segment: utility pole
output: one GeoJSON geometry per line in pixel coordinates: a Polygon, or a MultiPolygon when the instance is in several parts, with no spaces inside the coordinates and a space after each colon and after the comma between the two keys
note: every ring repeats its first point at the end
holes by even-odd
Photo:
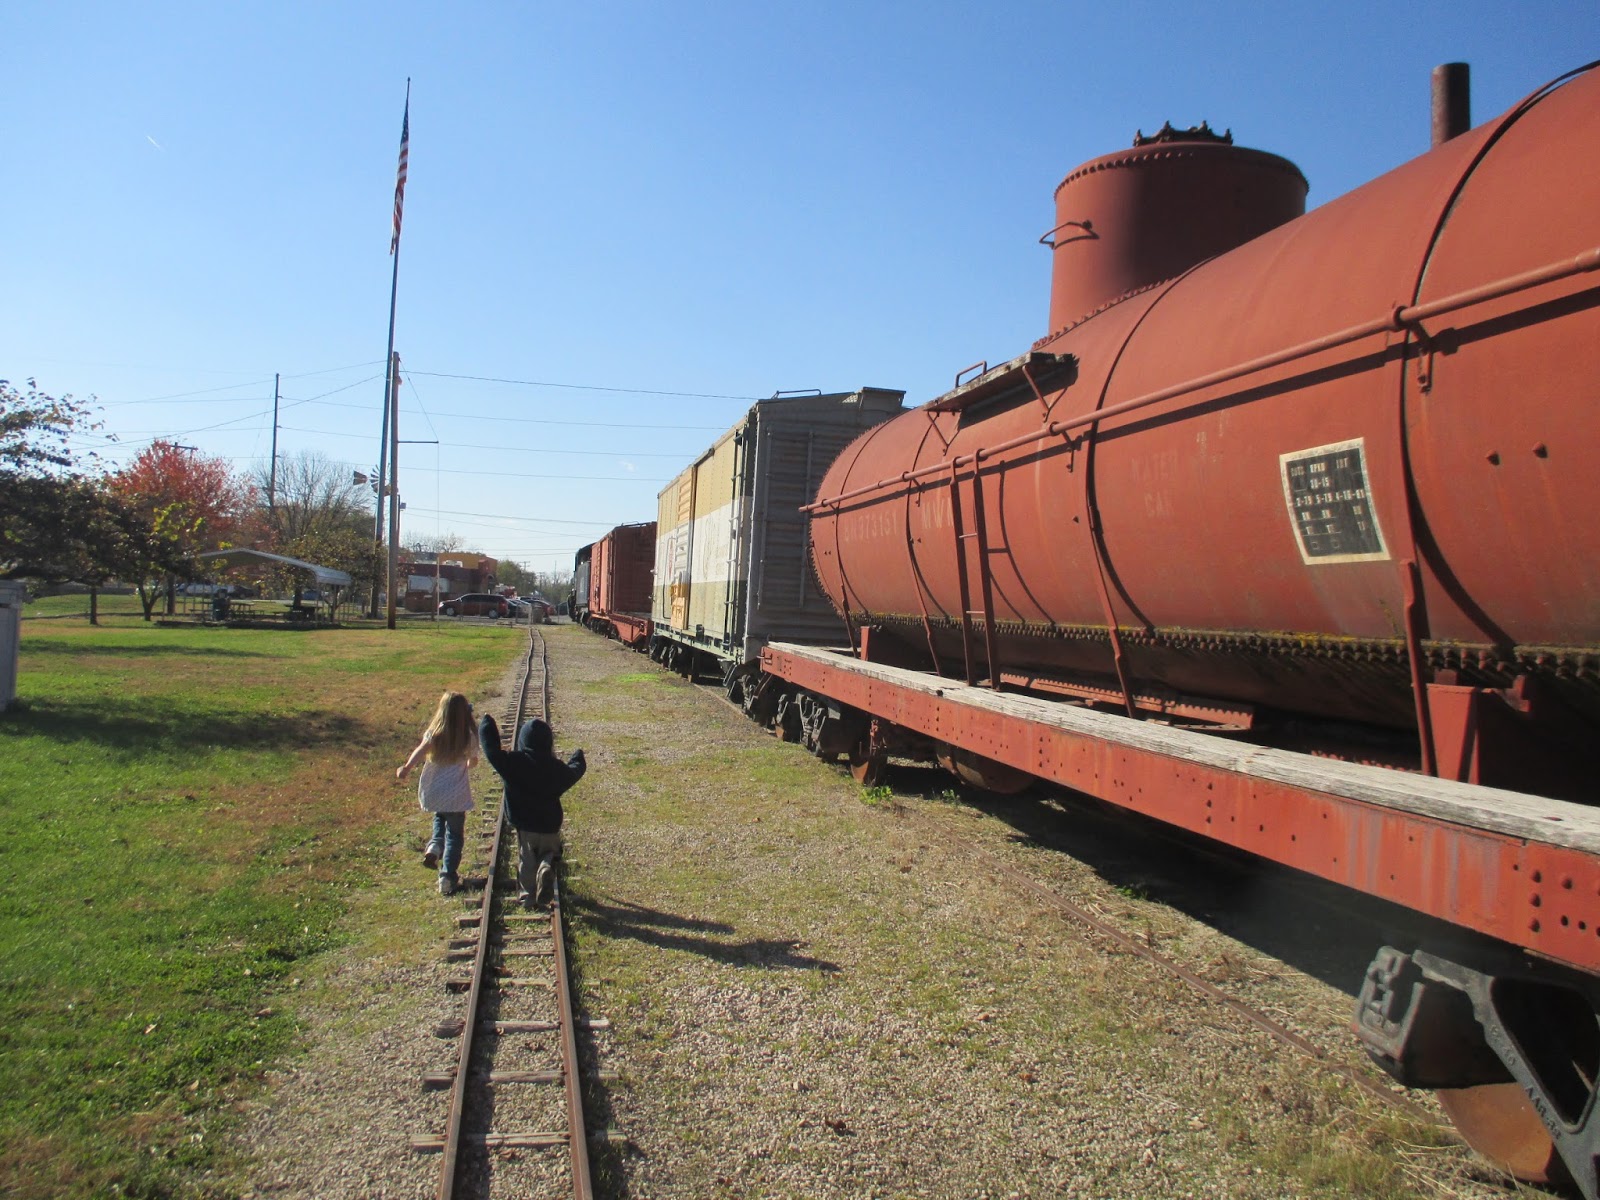
{"type": "Polygon", "coordinates": [[[390,362],[390,373],[392,381],[389,416],[390,439],[389,454],[390,475],[389,492],[389,533],[387,563],[387,594],[386,617],[387,629],[396,629],[396,600],[395,589],[398,553],[398,515],[399,507],[398,472],[398,400],[400,388],[399,355],[393,352],[390,362]]]}
{"type": "Polygon", "coordinates": [[[274,389],[274,400],[271,454],[269,473],[269,492],[268,499],[269,517],[275,509],[276,450],[279,419],[279,401],[280,397],[279,388],[281,376],[275,372],[274,389]]]}
{"type": "MultiPolygon", "coordinates": [[[[377,490],[375,507],[374,548],[382,547],[384,543],[384,489],[386,475],[389,443],[392,436],[389,419],[393,401],[389,394],[393,389],[392,380],[386,370],[386,394],[383,409],[383,419],[377,479],[377,490]]],[[[371,592],[371,599],[369,615],[371,619],[377,619],[380,584],[375,572],[371,592]]],[[[391,347],[393,337],[391,316],[391,347]]],[[[390,362],[394,357],[391,349],[390,362]]]]}
{"type": "MultiPolygon", "coordinates": [[[[165,578],[165,615],[170,616],[175,615],[175,577],[170,571],[165,578]]],[[[198,447],[184,444],[173,443],[173,449],[183,451],[191,455],[198,453],[198,447]]]]}
{"type": "MultiPolygon", "coordinates": [[[[397,518],[391,522],[391,565],[390,586],[391,590],[390,615],[390,628],[394,627],[394,608],[393,591],[395,584],[394,577],[398,569],[395,564],[396,554],[394,549],[398,544],[397,518]]],[[[434,589],[434,602],[433,619],[437,621],[439,555],[435,555],[434,589]]],[[[396,437],[394,443],[396,447],[400,444],[430,444],[438,446],[438,439],[400,439],[396,437]]],[[[398,376],[398,358],[394,369],[398,376]]],[[[409,590],[409,578],[406,589],[409,590]]],[[[396,404],[396,416],[398,411],[396,404]]]]}

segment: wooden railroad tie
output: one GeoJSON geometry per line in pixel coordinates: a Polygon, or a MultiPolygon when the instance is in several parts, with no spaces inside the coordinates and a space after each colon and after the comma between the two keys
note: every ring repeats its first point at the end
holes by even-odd
{"type": "MultiPolygon", "coordinates": [[[[510,1070],[490,1071],[487,1075],[487,1082],[491,1084],[526,1083],[533,1084],[551,1084],[564,1082],[565,1074],[559,1068],[539,1070],[510,1070]]],[[[457,1072],[453,1069],[428,1070],[422,1074],[422,1083],[425,1089],[436,1090],[454,1086],[457,1072]]],[[[585,1078],[595,1079],[605,1082],[614,1081],[618,1076],[616,1070],[602,1070],[585,1074],[585,1078]]]]}
{"type": "MultiPolygon", "coordinates": [[[[553,1032],[561,1029],[558,1022],[542,1020],[489,1021],[484,1028],[484,1032],[496,1035],[523,1033],[553,1032]]],[[[464,1019],[452,1018],[439,1022],[433,1029],[435,1036],[447,1039],[460,1036],[464,1029],[464,1019]]],[[[576,1027],[591,1030],[608,1030],[612,1027],[608,1018],[576,1018],[576,1027]]]]}
{"type": "MultiPolygon", "coordinates": [[[[501,977],[491,976],[488,981],[492,981],[495,986],[506,988],[525,987],[554,988],[554,981],[550,979],[529,978],[506,976],[501,977]]],[[[473,984],[470,979],[453,979],[446,982],[447,990],[454,993],[468,992],[473,984]]]]}
{"type": "MultiPolygon", "coordinates": [[[[460,1140],[466,1145],[489,1148],[541,1148],[569,1146],[569,1135],[564,1132],[541,1133],[499,1134],[462,1134],[460,1140]]],[[[410,1147],[416,1151],[443,1151],[446,1138],[442,1135],[414,1135],[410,1140],[410,1147]]]]}

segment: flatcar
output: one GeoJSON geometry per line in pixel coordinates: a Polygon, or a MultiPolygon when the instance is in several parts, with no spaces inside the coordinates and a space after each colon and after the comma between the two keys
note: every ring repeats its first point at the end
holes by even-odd
{"type": "MultiPolygon", "coordinates": [[[[1293,164],[1208,129],[1166,130],[1069,172],[1057,191],[1049,329],[1028,351],[864,432],[835,457],[808,507],[812,581],[832,605],[838,646],[722,625],[727,602],[679,610],[682,553],[657,558],[656,614],[679,646],[708,646],[748,664],[736,635],[759,632],[756,669],[728,673],[729,694],[783,735],[874,780],[890,756],[933,758],[980,786],[1009,791],[1045,779],[1451,923],[1449,943],[1379,948],[1360,991],[1355,1027],[1372,1056],[1403,1085],[1432,1089],[1470,1142],[1524,1179],[1571,1181],[1590,1200],[1600,1191],[1600,584],[1600,413],[1600,70],[1585,67],[1344,197],[1305,213],[1306,182],[1293,164]]],[[[668,489],[663,538],[701,511],[668,489]]],[[[726,501],[708,527],[730,564],[740,560],[720,532],[737,524],[726,501]]]]}

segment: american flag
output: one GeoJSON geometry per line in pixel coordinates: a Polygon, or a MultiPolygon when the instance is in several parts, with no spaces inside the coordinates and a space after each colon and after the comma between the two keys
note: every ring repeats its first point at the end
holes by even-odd
{"type": "Polygon", "coordinates": [[[393,229],[390,252],[392,256],[396,252],[401,230],[403,207],[403,199],[407,176],[409,132],[409,95],[408,93],[404,113],[398,165],[398,171],[394,202],[393,219],[393,229]]]}

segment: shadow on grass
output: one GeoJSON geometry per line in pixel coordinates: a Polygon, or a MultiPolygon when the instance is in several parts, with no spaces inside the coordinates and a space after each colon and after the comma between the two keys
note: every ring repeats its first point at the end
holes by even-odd
{"type": "Polygon", "coordinates": [[[32,657],[56,656],[63,658],[78,658],[94,656],[111,657],[196,657],[263,658],[269,656],[260,651],[175,644],[118,645],[99,643],[61,642],[41,642],[25,641],[22,650],[23,658],[32,657]]]}
{"type": "Polygon", "coordinates": [[[211,748],[234,750],[267,750],[314,747],[320,744],[349,741],[360,727],[347,713],[314,711],[281,714],[196,712],[159,699],[144,697],[122,709],[109,708],[103,703],[31,699],[8,710],[0,724],[0,736],[35,736],[66,744],[88,742],[116,754],[137,756],[156,751],[190,751],[211,748]]]}
{"type": "Polygon", "coordinates": [[[583,905],[583,911],[598,932],[610,937],[629,938],[664,949],[678,949],[734,966],[838,972],[837,964],[798,953],[799,939],[753,939],[741,941],[724,941],[708,935],[732,935],[736,928],[727,924],[683,917],[628,903],[603,904],[590,902],[583,905]]]}
{"type": "Polygon", "coordinates": [[[896,790],[948,801],[986,813],[1012,828],[1011,842],[1039,851],[1064,855],[1081,862],[1126,896],[1164,905],[1355,997],[1375,950],[1384,943],[1405,949],[1450,936],[1450,927],[1424,915],[1249,854],[1132,811],[1044,783],[1008,797],[957,784],[939,768],[893,764],[889,781],[896,790]]]}

